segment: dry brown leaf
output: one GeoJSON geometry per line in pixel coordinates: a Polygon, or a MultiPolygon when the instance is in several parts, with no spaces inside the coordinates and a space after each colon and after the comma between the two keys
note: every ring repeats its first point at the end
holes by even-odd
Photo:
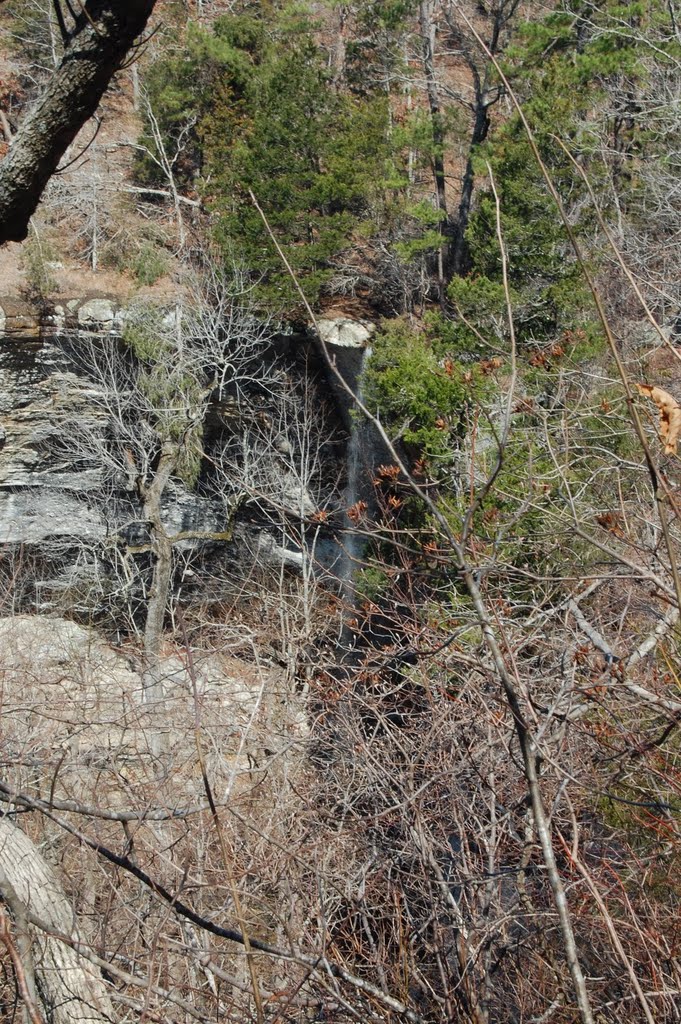
{"type": "Polygon", "coordinates": [[[490,359],[481,361],[479,365],[482,373],[486,375],[499,369],[503,364],[503,360],[499,357],[493,357],[490,359]]]}
{"type": "Polygon", "coordinates": [[[644,384],[636,384],[639,392],[653,401],[659,410],[659,430],[661,438],[665,445],[665,454],[677,454],[677,445],[681,431],[681,407],[671,395],[660,387],[644,384]]]}

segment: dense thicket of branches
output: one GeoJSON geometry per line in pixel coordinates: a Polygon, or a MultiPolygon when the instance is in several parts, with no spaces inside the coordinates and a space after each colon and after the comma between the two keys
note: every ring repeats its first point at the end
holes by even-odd
{"type": "MultiPolygon", "coordinates": [[[[31,1019],[58,1019],[44,996],[44,934],[68,948],[78,993],[93,985],[94,1019],[447,1022],[673,1022],[681,1019],[679,944],[679,612],[681,596],[677,447],[681,407],[677,151],[681,124],[681,37],[673,5],[562,0],[551,6],[360,0],[341,4],[200,3],[173,15],[142,68],[140,136],[132,186],[167,232],[167,257],[185,270],[175,312],[128,314],[125,336],[75,345],[92,390],[96,430],[70,419],[61,454],[88,460],[107,482],[89,501],[132,510],[147,531],[133,542],[116,523],[106,536],[119,568],[96,593],[117,625],[118,650],[74,621],[21,617],[0,619],[5,710],[0,791],[28,875],[54,877],[74,908],[74,924],[45,920],[6,865],[0,873],[5,1008],[16,1002],[31,1019]],[[346,468],[339,475],[315,386],[280,359],[262,324],[336,314],[340,306],[377,324],[356,385],[346,468]],[[269,555],[193,554],[163,521],[163,495],[173,487],[223,501],[225,524],[208,539],[224,550],[241,506],[267,514],[269,555]],[[192,306],[185,293],[199,263],[204,287],[192,306]],[[230,288],[219,287],[222,263],[242,268],[230,288]]],[[[4,559],[8,610],[27,574],[26,552],[4,559]]],[[[80,557],[101,568],[104,541],[80,557]]],[[[335,361],[328,359],[327,379],[342,390],[335,361]]]]}

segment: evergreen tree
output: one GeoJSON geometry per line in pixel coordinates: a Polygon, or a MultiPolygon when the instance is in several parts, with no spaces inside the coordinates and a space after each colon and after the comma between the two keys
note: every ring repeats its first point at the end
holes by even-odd
{"type": "MultiPolygon", "coordinates": [[[[588,251],[597,227],[586,189],[558,140],[562,141],[580,161],[607,210],[614,175],[620,179],[616,188],[618,216],[632,200],[632,168],[641,155],[643,137],[633,118],[624,126],[621,115],[621,84],[626,80],[630,108],[649,73],[649,50],[634,27],[642,12],[639,4],[624,5],[610,0],[601,6],[565,2],[540,22],[524,24],[506,60],[506,73],[522,103],[544,161],[588,251]],[[611,139],[604,145],[603,126],[611,139]]],[[[464,295],[474,307],[474,290],[488,291],[488,282],[500,282],[495,205],[491,190],[485,187],[491,167],[500,198],[503,235],[509,261],[509,275],[517,297],[516,314],[519,339],[531,346],[554,337],[559,331],[585,325],[590,305],[573,253],[518,116],[513,114],[477,152],[476,169],[482,188],[466,234],[471,262],[468,282],[452,281],[449,294],[456,306],[464,295]]]]}
{"type": "Polygon", "coordinates": [[[248,193],[252,190],[311,301],[315,301],[333,271],[333,260],[361,234],[371,232],[382,189],[388,155],[388,105],[385,96],[342,94],[333,88],[324,52],[315,40],[310,18],[284,6],[276,11],[263,8],[254,14],[230,15],[217,19],[211,31],[190,27],[187,54],[157,64],[149,77],[150,100],[164,131],[171,133],[192,122],[191,168],[214,216],[215,235],[227,259],[245,263],[259,282],[261,297],[283,311],[300,302],[248,193]]]}

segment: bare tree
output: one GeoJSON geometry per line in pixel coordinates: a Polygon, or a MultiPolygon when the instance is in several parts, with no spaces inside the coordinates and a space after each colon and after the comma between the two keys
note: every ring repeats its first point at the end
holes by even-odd
{"type": "Polygon", "coordinates": [[[138,581],[135,557],[151,558],[151,577],[146,591],[143,634],[150,700],[160,699],[160,684],[156,676],[174,569],[174,547],[203,539],[218,542],[231,538],[232,502],[238,500],[239,488],[226,481],[217,488],[219,503],[197,502],[207,515],[210,507],[215,529],[198,524],[195,530],[169,525],[168,504],[178,486],[193,486],[198,480],[204,458],[204,434],[209,408],[229,389],[237,405],[249,383],[267,387],[279,381],[277,368],[270,369],[264,355],[270,328],[247,308],[248,294],[241,289],[238,276],[230,282],[213,275],[210,297],[205,291],[167,310],[138,305],[128,311],[122,340],[115,336],[82,338],[74,348],[74,367],[85,383],[89,417],[73,424],[59,444],[62,456],[90,464],[99,472],[101,488],[87,496],[99,509],[121,570],[126,564],[129,580],[138,581]]]}
{"type": "Polygon", "coordinates": [[[309,591],[301,606],[310,609],[318,567],[315,548],[322,523],[315,514],[334,505],[334,431],[326,424],[316,385],[304,366],[286,368],[272,341],[273,325],[251,306],[251,292],[238,270],[228,280],[210,264],[195,281],[194,290],[169,310],[139,306],[128,309],[122,337],[80,337],[72,349],[73,366],[81,380],[87,416],[80,409],[57,442],[60,458],[91,467],[99,482],[87,495],[105,533],[83,552],[82,578],[84,583],[96,554],[110,564],[110,574],[95,572],[102,585],[102,605],[128,603],[128,622],[141,619],[147,670],[147,696],[153,703],[161,697],[160,682],[155,677],[177,572],[191,578],[190,551],[233,541],[236,510],[247,507],[259,547],[253,556],[295,570],[309,591]]]}

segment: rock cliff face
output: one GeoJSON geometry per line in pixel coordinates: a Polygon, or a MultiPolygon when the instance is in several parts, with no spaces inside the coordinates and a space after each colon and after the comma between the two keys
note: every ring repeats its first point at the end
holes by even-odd
{"type": "Polygon", "coordinates": [[[101,484],[98,467],[56,463],[49,453],[50,441],[58,435],[61,421],[77,407],[92,422],[87,410],[87,384],[69,371],[59,339],[61,328],[65,327],[65,311],[60,307],[52,317],[42,319],[31,307],[1,300],[0,322],[3,332],[0,344],[0,542],[37,544],[49,538],[94,538],[102,528],[80,497],[101,484]]]}
{"type": "MultiPolygon", "coordinates": [[[[74,354],[86,339],[120,337],[127,313],[113,300],[100,296],[88,296],[59,304],[42,312],[15,299],[0,299],[0,544],[34,546],[43,556],[56,546],[61,550],[104,540],[109,528],[101,509],[105,483],[102,466],[91,456],[73,457],[72,433],[74,421],[85,434],[101,436],[107,428],[106,418],[99,408],[97,385],[78,369],[74,354]]],[[[320,332],[327,349],[351,388],[357,388],[364,356],[373,326],[340,316],[320,321],[320,332]]],[[[165,502],[163,515],[169,534],[224,532],[224,508],[175,484],[165,502]]],[[[280,530],[272,535],[262,522],[249,522],[247,513],[235,527],[235,553],[248,549],[250,557],[300,567],[301,551],[287,545],[280,530]]],[[[351,435],[355,427],[350,412],[352,401],[330,374],[330,388],[337,419],[344,422],[351,435]]],[[[286,358],[294,358],[304,346],[310,353],[310,337],[289,339],[286,358]]],[[[311,497],[304,501],[304,515],[313,515],[317,507],[311,497]]],[[[286,507],[287,487],[283,474],[278,502],[286,507]]],[[[334,543],[329,539],[326,561],[334,562],[334,543]]]]}
{"type": "MultiPolygon", "coordinates": [[[[27,305],[0,299],[0,522],[0,544],[39,544],[52,540],[93,541],[104,537],[107,526],[86,498],[102,488],[102,468],[95,462],[58,455],[60,436],[77,418],[84,432],[102,433],[106,426],[93,401],[97,393],[91,381],[75,372],[70,354],[86,336],[120,336],[125,314],[111,299],[92,297],[65,303],[42,315],[27,305]]],[[[219,529],[218,516],[208,503],[177,489],[165,508],[167,527],[173,532],[219,529]]]]}

